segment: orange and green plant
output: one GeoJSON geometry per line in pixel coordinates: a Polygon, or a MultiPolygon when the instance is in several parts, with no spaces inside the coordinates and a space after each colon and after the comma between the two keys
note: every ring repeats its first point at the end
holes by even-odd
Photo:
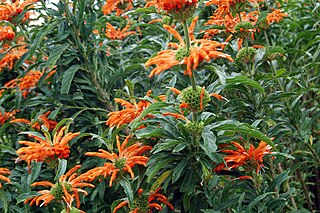
{"type": "Polygon", "coordinates": [[[320,208],[320,145],[319,34],[319,2],[312,0],[273,1],[257,0],[151,0],[143,1],[121,0],[58,0],[54,1],[36,0],[7,0],[0,3],[0,212],[89,213],[107,212],[120,213],[186,212],[190,213],[255,212],[318,212],[320,208]]]}

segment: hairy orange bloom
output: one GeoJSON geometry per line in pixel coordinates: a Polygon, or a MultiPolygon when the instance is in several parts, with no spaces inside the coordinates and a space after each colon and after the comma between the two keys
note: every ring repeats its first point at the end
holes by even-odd
{"type": "Polygon", "coordinates": [[[265,142],[261,141],[256,149],[252,144],[250,144],[250,148],[247,150],[237,142],[231,142],[231,144],[237,149],[235,150],[232,149],[228,150],[222,150],[220,151],[227,154],[224,158],[224,159],[227,165],[227,169],[224,163],[221,164],[216,167],[215,170],[216,171],[235,169],[241,166],[243,166],[248,165],[249,169],[256,167],[256,172],[258,173],[263,166],[263,157],[267,154],[271,154],[270,150],[273,148],[265,142]]]}
{"type": "Polygon", "coordinates": [[[57,123],[58,122],[48,119],[47,116],[52,112],[50,111],[49,111],[42,115],[39,115],[35,122],[34,121],[30,121],[26,119],[20,119],[22,118],[15,119],[9,122],[12,123],[23,123],[33,126],[31,127],[37,130],[39,130],[41,129],[41,125],[44,125],[47,129],[51,131],[52,130],[56,127],[57,123]]]}
{"type": "Polygon", "coordinates": [[[175,49],[164,50],[160,51],[157,56],[148,60],[145,64],[145,66],[157,65],[151,72],[149,76],[151,79],[155,74],[159,74],[166,70],[172,68],[173,66],[185,64],[186,68],[184,74],[187,75],[192,76],[192,70],[195,70],[201,62],[205,60],[209,62],[212,59],[221,58],[225,58],[232,62],[234,61],[230,56],[219,51],[224,45],[215,41],[203,39],[195,39],[193,32],[198,18],[197,16],[192,22],[189,28],[190,35],[191,41],[191,45],[190,50],[187,50],[185,43],[179,33],[168,25],[163,25],[165,29],[173,35],[181,44],[173,43],[169,43],[168,46],[175,49]]]}
{"type": "MultiPolygon", "coordinates": [[[[29,5],[31,5],[34,3],[38,1],[39,0],[27,0],[23,1],[18,0],[14,1],[13,2],[13,3],[2,2],[2,3],[0,6],[0,20],[2,20],[11,21],[14,16],[18,15],[27,7],[33,7],[29,5]]],[[[30,12],[26,12],[24,17],[22,21],[24,21],[28,19],[30,15],[30,12]]]]}
{"type": "Polygon", "coordinates": [[[245,3],[249,2],[253,3],[265,1],[263,0],[209,0],[206,2],[206,6],[212,5],[213,4],[217,6],[218,7],[216,11],[215,12],[220,15],[223,15],[224,13],[231,14],[230,9],[232,8],[236,8],[238,4],[239,5],[243,5],[245,3]]]}
{"type": "MultiPolygon", "coordinates": [[[[106,125],[108,125],[111,127],[115,126],[119,127],[125,124],[131,123],[135,118],[139,117],[144,110],[151,104],[149,101],[145,100],[140,100],[137,104],[135,100],[132,100],[133,104],[125,100],[119,98],[115,98],[114,101],[117,103],[121,104],[125,109],[119,110],[121,111],[110,112],[108,115],[109,119],[107,120],[106,125]]],[[[149,90],[146,95],[147,96],[151,95],[151,90],[149,90]]],[[[160,100],[165,100],[165,96],[160,96],[160,100]]]]}
{"type": "Polygon", "coordinates": [[[133,8],[132,2],[134,1],[132,0],[106,0],[106,4],[102,6],[102,11],[104,14],[105,15],[109,14],[113,11],[116,11],[116,15],[118,16],[122,14],[125,10],[129,10],[133,8]]]}
{"type": "Polygon", "coordinates": [[[166,11],[166,12],[170,13],[174,12],[176,12],[174,13],[187,11],[190,7],[195,7],[198,2],[198,0],[150,0],[146,5],[146,7],[154,6],[160,10],[166,11]]]}
{"type": "MultiPolygon", "coordinates": [[[[22,96],[25,98],[26,98],[29,92],[34,88],[35,88],[40,79],[44,73],[44,71],[41,72],[37,70],[35,71],[31,70],[23,77],[18,79],[14,79],[5,84],[5,87],[9,88],[13,88],[17,86],[19,87],[19,91],[22,92],[22,96]]],[[[48,74],[47,78],[48,78],[55,73],[55,70],[53,70],[48,74]]]]}
{"type": "Polygon", "coordinates": [[[8,50],[11,48],[10,45],[4,43],[0,49],[0,54],[2,54],[6,52],[5,56],[1,59],[0,60],[0,71],[1,73],[2,69],[7,68],[11,70],[13,69],[14,63],[16,60],[20,59],[23,54],[28,51],[27,50],[25,44],[21,43],[21,46],[8,50]]]}
{"type": "Polygon", "coordinates": [[[266,19],[268,23],[268,25],[269,25],[275,21],[278,22],[284,19],[284,17],[286,17],[289,15],[285,13],[282,13],[280,9],[277,9],[272,12],[270,14],[269,12],[266,19]]]}
{"type": "Polygon", "coordinates": [[[137,33],[134,31],[128,31],[128,30],[130,27],[130,25],[128,25],[124,28],[121,31],[118,27],[117,31],[110,23],[106,23],[106,30],[105,35],[109,38],[113,40],[118,39],[116,40],[121,40],[128,36],[137,33]]]}
{"type": "Polygon", "coordinates": [[[132,178],[134,178],[134,174],[132,168],[136,165],[141,165],[146,166],[147,160],[148,162],[148,157],[142,155],[145,151],[153,149],[151,146],[145,146],[141,143],[136,143],[128,147],[126,147],[129,140],[133,136],[128,135],[122,144],[120,144],[119,136],[116,137],[118,152],[118,154],[109,152],[102,149],[97,150],[100,152],[88,152],[84,155],[91,156],[95,156],[100,158],[104,158],[110,160],[111,162],[107,162],[101,167],[97,167],[90,170],[83,174],[91,181],[100,176],[104,176],[105,177],[110,176],[109,186],[111,187],[113,182],[117,176],[120,171],[128,171],[132,178]]]}
{"type": "MultiPolygon", "coordinates": [[[[5,182],[10,183],[10,179],[9,178],[4,176],[5,175],[9,175],[12,173],[8,170],[10,169],[4,168],[0,168],[0,180],[7,181],[5,182]]],[[[0,188],[2,188],[1,182],[0,184],[0,188]]]]}
{"type": "Polygon", "coordinates": [[[48,163],[59,158],[68,158],[70,151],[70,149],[68,145],[69,141],[76,137],[76,136],[80,135],[80,132],[74,133],[67,133],[66,135],[67,126],[65,126],[62,128],[53,135],[53,140],[45,133],[45,137],[41,136],[29,135],[29,137],[34,138],[37,142],[25,141],[19,141],[20,144],[28,146],[26,147],[22,147],[15,152],[19,155],[17,161],[23,160],[27,162],[30,169],[31,161],[44,162],[48,163]]]}
{"type": "Polygon", "coordinates": [[[84,182],[84,176],[82,175],[78,176],[75,172],[77,170],[82,166],[78,165],[71,169],[65,174],[60,177],[57,183],[54,184],[50,182],[46,181],[35,182],[30,186],[42,186],[51,187],[51,190],[44,190],[38,191],[41,195],[26,199],[25,202],[26,203],[30,202],[30,206],[34,204],[38,206],[45,206],[53,200],[58,201],[63,201],[68,205],[66,205],[68,210],[72,210],[72,204],[75,198],[77,207],[78,209],[80,206],[79,192],[83,193],[85,195],[89,195],[86,191],[81,188],[85,187],[89,187],[93,188],[95,187],[93,184],[84,182]]]}
{"type": "MultiPolygon", "coordinates": [[[[154,208],[158,211],[160,211],[164,208],[158,203],[162,203],[166,205],[173,211],[174,207],[168,202],[167,197],[162,194],[158,193],[161,189],[159,188],[153,192],[149,192],[148,194],[142,194],[144,190],[140,189],[138,191],[138,197],[134,198],[134,202],[139,204],[136,208],[130,211],[130,213],[138,213],[147,212],[152,213],[154,208]]],[[[121,208],[127,205],[130,207],[129,201],[127,200],[124,201],[120,203],[114,208],[113,213],[115,213],[121,208]]]]}
{"type": "Polygon", "coordinates": [[[12,40],[15,36],[15,34],[11,26],[0,26],[0,41],[5,40],[12,40]]]}
{"type": "Polygon", "coordinates": [[[14,110],[10,112],[4,112],[4,115],[0,109],[0,124],[2,124],[2,125],[8,120],[12,118],[12,119],[16,118],[14,116],[16,112],[15,110],[14,110]]]}

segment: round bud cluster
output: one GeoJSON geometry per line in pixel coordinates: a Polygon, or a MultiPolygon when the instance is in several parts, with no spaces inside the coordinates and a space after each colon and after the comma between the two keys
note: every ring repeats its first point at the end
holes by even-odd
{"type": "Polygon", "coordinates": [[[57,200],[61,200],[64,194],[62,185],[63,183],[65,187],[68,192],[71,192],[72,187],[71,184],[70,184],[66,182],[59,182],[57,183],[53,186],[52,186],[50,190],[50,194],[54,196],[57,200]]]}
{"type": "MultiPolygon", "coordinates": [[[[195,92],[192,87],[185,88],[185,89],[181,91],[181,96],[180,98],[181,102],[186,103],[191,111],[201,111],[200,104],[200,98],[202,90],[202,87],[198,86],[197,87],[195,92]]],[[[202,102],[202,106],[203,108],[209,103],[210,99],[210,97],[207,91],[205,90],[203,95],[202,102]]]]}
{"type": "Polygon", "coordinates": [[[116,160],[115,165],[116,168],[120,170],[120,171],[124,169],[126,160],[123,158],[122,159],[116,160]]]}
{"type": "Polygon", "coordinates": [[[139,213],[147,213],[149,212],[148,201],[148,197],[144,195],[142,195],[139,197],[134,199],[132,205],[130,206],[130,210],[132,211],[136,209],[137,208],[139,208],[139,213]]]}
{"type": "Polygon", "coordinates": [[[187,124],[185,125],[187,129],[188,130],[193,133],[197,135],[200,135],[202,132],[204,128],[204,123],[202,122],[187,122],[189,123],[185,123],[187,124]]]}
{"type": "MultiPolygon", "coordinates": [[[[72,207],[69,211],[69,213],[80,213],[80,210],[74,207],[72,207]]],[[[68,210],[64,209],[60,212],[63,213],[67,213],[67,211],[68,210]]]]}
{"type": "Polygon", "coordinates": [[[250,36],[251,34],[251,32],[250,32],[254,27],[252,23],[250,22],[241,22],[237,24],[236,24],[234,28],[236,37],[241,38],[245,38],[250,36]]]}
{"type": "Polygon", "coordinates": [[[190,55],[190,51],[186,48],[179,48],[175,54],[175,59],[178,61],[182,61],[184,58],[189,56],[190,55]]]}
{"type": "Polygon", "coordinates": [[[250,47],[245,47],[241,49],[240,50],[237,54],[236,57],[238,60],[239,61],[243,63],[250,63],[254,62],[254,59],[256,54],[256,50],[254,48],[250,47]]]}

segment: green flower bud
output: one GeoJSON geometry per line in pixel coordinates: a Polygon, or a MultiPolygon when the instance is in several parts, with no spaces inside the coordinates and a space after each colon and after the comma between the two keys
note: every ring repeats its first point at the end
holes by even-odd
{"type": "Polygon", "coordinates": [[[189,56],[190,55],[190,51],[188,49],[184,48],[179,48],[175,54],[175,59],[179,61],[182,61],[184,58],[189,56]]]}
{"type": "MultiPolygon", "coordinates": [[[[181,91],[181,95],[180,98],[181,102],[188,104],[191,111],[201,111],[200,104],[200,97],[202,89],[202,87],[198,86],[197,87],[195,92],[192,87],[185,88],[185,89],[181,91]]],[[[207,91],[205,90],[202,101],[202,108],[204,108],[209,102],[210,101],[210,97],[207,91]]]]}
{"type": "Polygon", "coordinates": [[[254,48],[250,47],[245,47],[241,49],[240,50],[237,54],[236,56],[237,60],[243,63],[250,63],[254,62],[254,59],[256,54],[256,50],[254,48]]]}
{"type": "Polygon", "coordinates": [[[204,128],[204,123],[202,122],[187,122],[189,123],[185,123],[187,124],[185,125],[188,130],[193,133],[197,135],[200,135],[202,132],[204,128]]]}
{"type": "Polygon", "coordinates": [[[237,24],[236,24],[234,28],[236,37],[241,38],[245,38],[250,36],[251,34],[252,33],[248,31],[251,30],[254,28],[254,27],[251,22],[241,22],[237,24]]]}

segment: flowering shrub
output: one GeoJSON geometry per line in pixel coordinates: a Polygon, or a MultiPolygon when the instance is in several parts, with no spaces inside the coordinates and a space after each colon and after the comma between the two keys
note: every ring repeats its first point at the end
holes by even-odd
{"type": "Polygon", "coordinates": [[[0,206],[3,212],[88,212],[130,212],[134,213],[173,212],[208,213],[227,212],[316,212],[320,209],[319,106],[319,41],[318,37],[319,3],[311,0],[300,1],[220,0],[199,1],[195,0],[159,0],[143,1],[115,0],[97,1],[89,0],[77,1],[61,0],[49,4],[45,0],[7,1],[0,2],[0,158],[0,206]]]}

